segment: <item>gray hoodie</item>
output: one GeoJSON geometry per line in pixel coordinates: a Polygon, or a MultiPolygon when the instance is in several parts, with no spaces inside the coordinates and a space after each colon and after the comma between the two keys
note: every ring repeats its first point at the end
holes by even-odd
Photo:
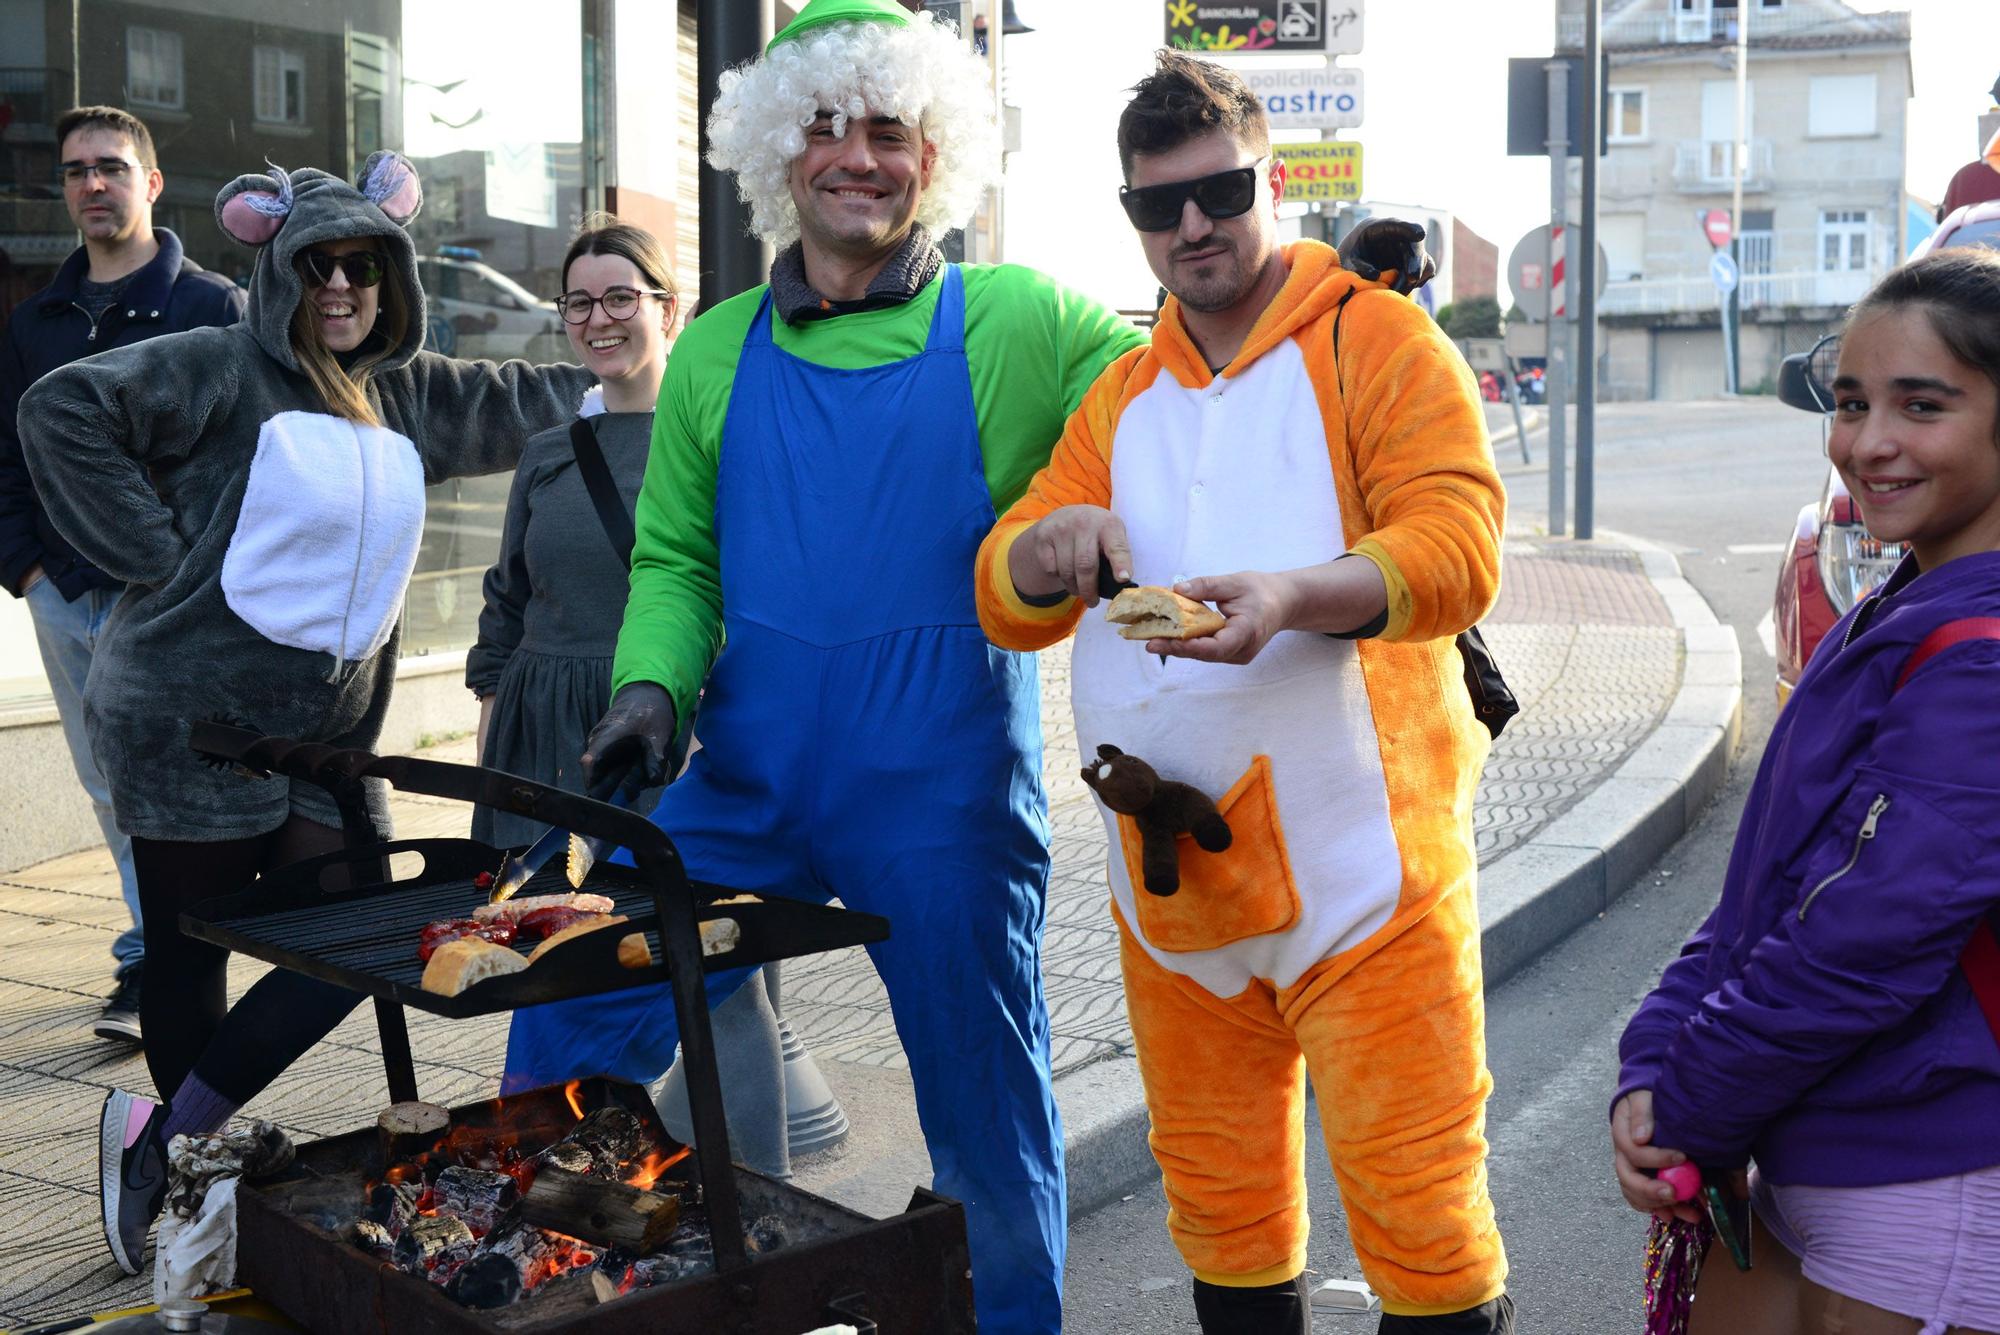
{"type": "MultiPolygon", "coordinates": [[[[55,525],[90,561],[129,585],[96,650],[85,696],[85,722],[123,831],[154,840],[207,841],[251,837],[277,829],[292,812],[335,826],[338,812],[322,789],[282,778],[255,780],[205,764],[187,746],[192,722],[220,718],[266,733],[372,750],[378,741],[394,678],[403,599],[422,535],[425,485],[513,466],[528,435],[567,421],[594,378],[581,367],[457,361],[422,351],[425,305],[405,224],[422,202],[415,172],[398,154],[379,153],[363,168],[359,188],[315,169],[238,178],[217,197],[217,219],[234,238],[260,247],[242,323],[168,335],[72,363],[37,382],[21,400],[19,431],[29,467],[55,525]],[[360,235],[379,239],[412,317],[402,339],[367,381],[384,426],[371,428],[330,414],[292,356],[288,327],[304,293],[292,261],[307,246],[360,235]]],[[[381,791],[370,794],[378,829],[389,830],[381,791]]]]}

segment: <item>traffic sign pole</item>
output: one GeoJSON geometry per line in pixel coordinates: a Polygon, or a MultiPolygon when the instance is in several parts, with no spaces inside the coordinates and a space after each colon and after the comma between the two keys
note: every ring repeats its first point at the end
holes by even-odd
{"type": "Polygon", "coordinates": [[[1579,278],[1579,349],[1577,377],[1575,536],[1586,541],[1594,537],[1594,421],[1597,385],[1597,333],[1598,169],[1601,150],[1601,0],[1585,0],[1585,36],[1581,120],[1583,143],[1578,147],[1581,160],[1582,217],[1576,249],[1579,278]]]}
{"type": "MultiPolygon", "coordinates": [[[[1549,533],[1560,537],[1567,532],[1567,484],[1566,355],[1568,341],[1562,309],[1567,290],[1551,281],[1549,296],[1548,345],[1545,370],[1546,408],[1549,415],[1549,533]]],[[[1557,240],[1566,222],[1567,173],[1568,65],[1557,59],[1548,63],[1548,148],[1551,172],[1551,200],[1550,253],[1545,274],[1555,274],[1557,240]]]]}

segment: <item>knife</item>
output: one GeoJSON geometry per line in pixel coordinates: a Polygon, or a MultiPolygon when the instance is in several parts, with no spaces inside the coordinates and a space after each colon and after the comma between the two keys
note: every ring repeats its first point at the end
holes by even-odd
{"type": "MultiPolygon", "coordinates": [[[[492,886],[488,903],[499,903],[511,898],[560,850],[568,848],[573,837],[570,831],[558,826],[550,829],[523,853],[506,859],[492,886]]],[[[609,781],[589,791],[584,795],[626,809],[640,790],[618,786],[623,776],[615,776],[609,781]]],[[[572,869],[572,885],[582,878],[572,869]]]]}
{"type": "MultiPolygon", "coordinates": [[[[1136,582],[1129,580],[1119,580],[1116,576],[1107,555],[1100,552],[1097,576],[1097,590],[1100,598],[1107,600],[1114,599],[1121,591],[1140,587],[1136,582]]],[[[1164,668],[1169,655],[1163,653],[1155,655],[1164,668]]]]}

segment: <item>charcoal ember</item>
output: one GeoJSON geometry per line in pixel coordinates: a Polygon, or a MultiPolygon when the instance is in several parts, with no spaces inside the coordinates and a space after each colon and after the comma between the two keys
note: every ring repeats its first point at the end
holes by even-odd
{"type": "Polygon", "coordinates": [[[492,1231],[503,1215],[519,1201],[519,1193],[517,1181],[509,1174],[451,1165],[442,1171],[432,1187],[435,1205],[440,1213],[454,1215],[463,1220],[475,1234],[483,1235],[492,1231]]]}
{"type": "Polygon", "coordinates": [[[366,1218],[356,1219],[351,1227],[350,1237],[353,1244],[385,1261],[393,1258],[396,1242],[395,1236],[382,1223],[366,1218]]]}
{"type": "Polygon", "coordinates": [[[712,1264],[712,1233],[705,1219],[685,1220],[678,1225],[659,1254],[699,1259],[705,1265],[712,1264]]]}
{"type": "Polygon", "coordinates": [[[409,1273],[433,1277],[440,1265],[469,1258],[477,1246],[477,1241],[465,1221],[450,1215],[424,1215],[413,1218],[396,1239],[394,1255],[395,1265],[409,1273]]]}
{"type": "Polygon", "coordinates": [[[462,1267],[477,1255],[478,1243],[476,1239],[455,1241],[438,1256],[426,1276],[429,1282],[440,1287],[447,1285],[462,1267]]]}
{"type": "Polygon", "coordinates": [[[445,1290],[446,1294],[465,1307],[480,1310],[491,1310],[507,1306],[518,1300],[524,1291],[524,1278],[517,1258],[490,1251],[476,1254],[457,1270],[445,1290]]]}
{"type": "Polygon", "coordinates": [[[745,1230],[746,1249],[753,1255],[767,1254],[788,1245],[790,1241],[788,1228],[781,1216],[774,1214],[766,1214],[755,1219],[745,1230]]]}
{"type": "Polygon", "coordinates": [[[709,1273],[713,1264],[706,1254],[700,1256],[688,1255],[656,1254],[636,1259],[626,1269],[625,1278],[631,1288],[646,1288],[679,1282],[709,1273]]]}
{"type": "Polygon", "coordinates": [[[372,1189],[362,1220],[382,1227],[393,1242],[417,1215],[417,1203],[424,1189],[414,1184],[383,1182],[372,1189]]]}

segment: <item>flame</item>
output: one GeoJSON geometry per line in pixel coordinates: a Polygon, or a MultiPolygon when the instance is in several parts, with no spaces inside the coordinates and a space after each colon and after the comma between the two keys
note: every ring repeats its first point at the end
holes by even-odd
{"type": "Polygon", "coordinates": [[[626,1184],[641,1190],[647,1190],[670,1168],[689,1155],[690,1147],[682,1146],[671,1152],[655,1151],[648,1154],[629,1169],[622,1179],[626,1184]]]}
{"type": "Polygon", "coordinates": [[[564,1098],[580,1121],[585,1115],[580,1093],[581,1080],[572,1080],[564,1088],[564,1098]]]}

